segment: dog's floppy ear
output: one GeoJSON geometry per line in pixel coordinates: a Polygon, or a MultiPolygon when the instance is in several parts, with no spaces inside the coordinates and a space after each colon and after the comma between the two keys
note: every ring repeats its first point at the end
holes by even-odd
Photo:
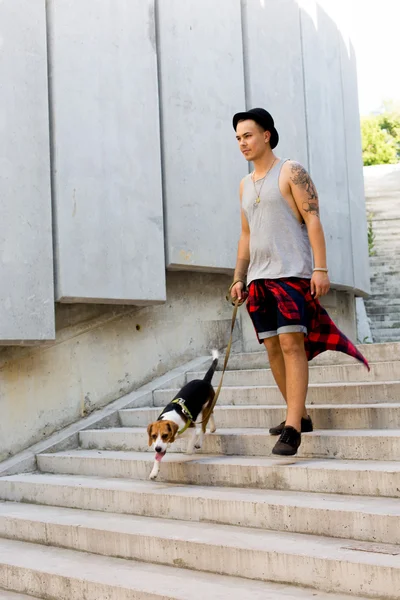
{"type": "Polygon", "coordinates": [[[175,438],[179,428],[177,424],[171,421],[167,421],[167,427],[170,434],[170,437],[169,442],[171,443],[175,441],[175,438]]]}
{"type": "Polygon", "coordinates": [[[150,446],[152,445],[153,441],[151,435],[152,437],[152,433],[153,423],[150,423],[147,428],[147,432],[149,437],[148,444],[150,446]]]}

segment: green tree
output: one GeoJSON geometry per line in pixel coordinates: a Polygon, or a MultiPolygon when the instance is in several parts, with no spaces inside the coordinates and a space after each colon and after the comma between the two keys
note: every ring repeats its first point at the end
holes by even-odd
{"type": "Polygon", "coordinates": [[[391,113],[382,113],[384,114],[365,117],[361,119],[362,148],[364,165],[391,164],[398,162],[400,155],[400,117],[391,113]]]}
{"type": "Polygon", "coordinates": [[[382,115],[381,113],[379,122],[381,128],[385,131],[394,139],[396,147],[397,154],[397,158],[400,159],[400,111],[396,112],[384,112],[382,115]]]}

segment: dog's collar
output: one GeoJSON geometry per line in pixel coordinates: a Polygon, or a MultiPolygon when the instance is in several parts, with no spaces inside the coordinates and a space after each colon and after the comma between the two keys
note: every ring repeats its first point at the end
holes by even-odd
{"type": "Polygon", "coordinates": [[[187,418],[185,425],[182,429],[178,431],[178,435],[180,435],[186,431],[190,426],[193,421],[193,417],[188,409],[185,404],[185,400],[182,398],[177,398],[172,401],[172,404],[178,404],[180,407],[183,413],[187,418]]]}

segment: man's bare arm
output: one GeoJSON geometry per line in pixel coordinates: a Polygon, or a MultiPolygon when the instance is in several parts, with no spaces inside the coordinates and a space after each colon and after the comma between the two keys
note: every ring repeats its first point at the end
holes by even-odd
{"type": "Polygon", "coordinates": [[[238,283],[232,287],[231,292],[232,297],[242,299],[243,294],[243,290],[245,286],[250,259],[250,231],[247,219],[244,213],[242,206],[243,181],[242,179],[240,186],[241,225],[241,234],[239,239],[236,265],[233,282],[238,281],[238,283]]]}
{"type": "Polygon", "coordinates": [[[292,194],[305,221],[307,220],[304,215],[311,215],[319,217],[319,203],[317,191],[313,182],[309,174],[299,163],[291,162],[290,165],[291,172],[290,177],[290,185],[292,194]],[[301,201],[301,208],[299,205],[299,201],[301,201]]]}
{"type": "Polygon", "coordinates": [[[238,249],[236,266],[234,280],[240,280],[244,282],[246,281],[247,272],[249,264],[250,254],[249,245],[250,235],[250,231],[247,219],[244,213],[242,206],[243,180],[241,181],[240,188],[241,221],[241,233],[238,245],[238,249]]]}
{"type": "MultiPolygon", "coordinates": [[[[325,236],[320,219],[318,194],[315,186],[309,174],[303,166],[291,160],[288,164],[289,174],[289,183],[291,192],[301,216],[306,224],[313,253],[315,267],[320,268],[327,268],[325,236]]],[[[329,280],[328,276],[322,273],[314,272],[312,280],[312,287],[315,292],[316,297],[326,294],[329,289],[329,280]]]]}

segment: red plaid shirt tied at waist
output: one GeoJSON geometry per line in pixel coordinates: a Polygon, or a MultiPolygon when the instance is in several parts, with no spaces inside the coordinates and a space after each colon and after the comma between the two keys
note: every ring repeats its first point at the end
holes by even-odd
{"type": "Polygon", "coordinates": [[[299,322],[300,316],[298,306],[290,294],[290,287],[303,295],[305,299],[308,325],[308,332],[305,338],[305,348],[308,360],[311,360],[319,354],[328,350],[341,352],[353,357],[364,364],[370,370],[368,362],[355,346],[337,327],[317,299],[313,298],[310,288],[310,279],[296,279],[286,279],[272,280],[268,279],[252,281],[249,286],[249,294],[247,302],[247,308],[250,313],[259,309],[260,305],[265,301],[266,291],[273,295],[277,303],[278,309],[286,319],[299,322]]]}

